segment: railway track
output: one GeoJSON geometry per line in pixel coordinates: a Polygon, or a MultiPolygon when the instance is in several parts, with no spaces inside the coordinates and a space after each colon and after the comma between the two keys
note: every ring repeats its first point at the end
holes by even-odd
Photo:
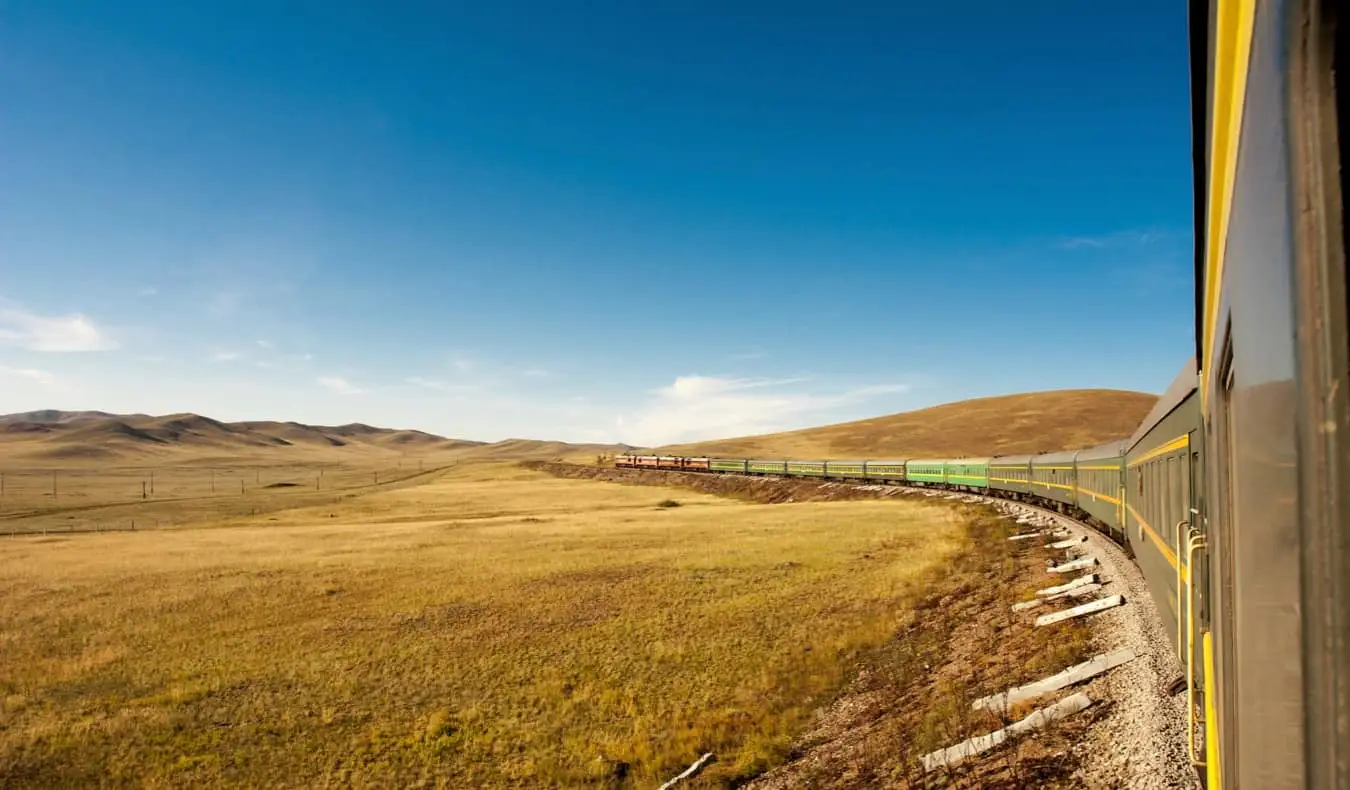
{"type": "Polygon", "coordinates": [[[906,495],[993,506],[1006,516],[1045,533],[1065,531],[1077,540],[1078,554],[1096,559],[1092,570],[1101,586],[1098,600],[1120,595],[1126,603],[1090,616],[1101,654],[1128,649],[1136,658],[1073,688],[1109,708],[1109,714],[1097,721],[1073,750],[1084,786],[1155,790],[1202,787],[1186,751],[1186,695],[1172,693],[1183,670],[1173,652],[1143,575],[1122,544],[1090,524],[1042,506],[984,494],[918,486],[862,484],[826,480],[825,485],[848,486],[862,490],[893,490],[906,495]]]}
{"type": "MultiPolygon", "coordinates": [[[[712,493],[748,494],[757,501],[784,502],[824,499],[898,496],[987,505],[1039,532],[1067,531],[1074,541],[1066,550],[1093,557],[1094,565],[1081,573],[1094,573],[1102,587],[1093,592],[1098,601],[1121,595],[1125,604],[1088,616],[1096,654],[1130,650],[1135,658],[1064,691],[1086,693],[1099,708],[1085,736],[1071,748],[1081,785],[1094,788],[1196,788],[1201,786],[1187,751],[1186,692],[1172,693],[1184,673],[1142,572],[1125,547],[1102,529],[1049,508],[986,493],[929,486],[774,475],[744,475],[627,468],[600,468],[536,463],[528,466],[562,476],[688,487],[712,493]],[[853,494],[838,497],[830,491],[853,494]]],[[[1082,598],[1036,608],[1028,618],[1084,602],[1082,598]]],[[[1046,574],[1048,587],[1069,581],[1078,573],[1046,574]]],[[[1057,543],[1056,539],[1043,537],[1044,544],[1057,543]]]]}
{"type": "Polygon", "coordinates": [[[1183,671],[1170,649],[1164,627],[1153,606],[1145,580],[1122,546],[1096,528],[1047,508],[985,495],[947,492],[911,487],[901,488],[931,496],[992,505],[1012,518],[1032,516],[1052,529],[1061,529],[1086,540],[1080,545],[1097,560],[1096,573],[1102,586],[1101,597],[1122,595],[1126,604],[1091,616],[1101,651],[1132,650],[1137,658],[1076,687],[1098,703],[1110,703],[1110,714],[1093,725],[1075,750],[1084,783],[1090,787],[1169,788],[1197,788],[1201,786],[1187,756],[1185,695],[1172,695],[1171,688],[1183,671]]]}

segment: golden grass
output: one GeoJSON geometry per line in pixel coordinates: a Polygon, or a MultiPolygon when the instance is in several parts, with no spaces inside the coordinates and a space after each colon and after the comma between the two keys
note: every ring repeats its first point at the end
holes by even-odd
{"type": "Polygon", "coordinates": [[[781,759],[794,733],[841,685],[854,657],[889,638],[928,575],[966,544],[959,517],[941,506],[898,501],[751,505],[683,491],[557,479],[512,467],[460,467],[430,483],[264,516],[226,520],[234,528],[4,539],[0,545],[0,786],[46,786],[102,782],[151,786],[409,786],[421,780],[445,787],[654,785],[709,749],[720,755],[705,783],[752,774],[781,759]]]}
{"type": "Polygon", "coordinates": [[[1117,390],[1059,390],[968,400],[899,414],[784,433],[660,447],[662,453],[732,457],[874,459],[932,456],[948,457],[1022,454],[1084,448],[1131,435],[1157,400],[1157,395],[1117,390]]]}
{"type": "Polygon", "coordinates": [[[17,532],[75,531],[210,525],[225,517],[261,514],[310,504],[335,503],[352,496],[424,482],[458,461],[444,456],[420,459],[362,455],[321,460],[262,463],[256,456],[219,459],[211,467],[194,463],[94,467],[71,464],[41,468],[13,465],[0,468],[0,535],[17,532]]]}

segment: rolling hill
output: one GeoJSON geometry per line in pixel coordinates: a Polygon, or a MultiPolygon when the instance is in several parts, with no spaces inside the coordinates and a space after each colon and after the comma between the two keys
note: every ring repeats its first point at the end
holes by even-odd
{"type": "Polygon", "coordinates": [[[459,459],[520,460],[608,454],[628,449],[625,445],[574,445],[558,442],[515,439],[494,443],[446,438],[415,429],[388,429],[357,423],[335,426],[308,425],[296,422],[268,421],[223,422],[191,413],[158,416],[112,414],[107,412],[43,410],[0,416],[0,458],[27,461],[97,462],[140,461],[167,457],[180,462],[264,455],[280,461],[299,456],[374,453],[425,456],[452,453],[459,459]]]}
{"type": "Polygon", "coordinates": [[[1134,391],[1085,389],[1048,391],[974,399],[864,420],[774,434],[666,446],[656,449],[669,454],[778,458],[873,459],[929,456],[952,457],[1035,453],[1087,447],[1131,435],[1159,397],[1134,391]]]}

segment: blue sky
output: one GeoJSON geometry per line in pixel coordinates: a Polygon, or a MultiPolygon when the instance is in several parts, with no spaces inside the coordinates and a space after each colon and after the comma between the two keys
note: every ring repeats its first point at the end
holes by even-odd
{"type": "Polygon", "coordinates": [[[1189,126],[1184,8],[1174,3],[596,3],[92,2],[9,0],[0,11],[0,412],[50,407],[381,424],[489,440],[518,436],[651,444],[826,424],[985,395],[1076,386],[1163,391],[1191,349],[1189,126]]]}

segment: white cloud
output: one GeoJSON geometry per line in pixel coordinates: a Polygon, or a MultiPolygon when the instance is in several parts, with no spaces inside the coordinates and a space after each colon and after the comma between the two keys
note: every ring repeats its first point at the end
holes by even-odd
{"type": "Polygon", "coordinates": [[[242,356],[241,352],[233,351],[217,351],[212,356],[212,360],[218,362],[227,362],[238,361],[242,356]]]}
{"type": "Polygon", "coordinates": [[[317,383],[326,388],[340,395],[354,395],[363,391],[356,387],[342,377],[332,376],[323,376],[316,379],[317,383]]]}
{"type": "Polygon", "coordinates": [[[153,286],[147,286],[142,288],[138,291],[138,295],[142,297],[150,297],[158,295],[159,291],[157,287],[153,286]]]}
{"type": "Polygon", "coordinates": [[[264,349],[270,349],[274,348],[274,344],[270,340],[261,339],[256,341],[256,344],[260,347],[264,349]]]}
{"type": "Polygon", "coordinates": [[[97,327],[88,317],[78,313],[61,316],[43,316],[29,311],[13,303],[0,300],[0,344],[16,345],[33,351],[54,352],[72,352],[109,350],[118,348],[118,344],[97,327]]]}
{"type": "Polygon", "coordinates": [[[0,365],[0,376],[27,379],[47,387],[55,386],[57,382],[55,375],[47,371],[28,368],[16,368],[0,365]]]}
{"type": "Polygon", "coordinates": [[[849,419],[847,415],[831,414],[842,408],[861,403],[883,395],[907,392],[911,388],[903,384],[868,385],[826,393],[798,391],[791,386],[807,381],[802,378],[770,380],[687,375],[677,377],[670,385],[654,390],[652,399],[635,414],[616,418],[615,423],[621,434],[620,440],[647,446],[775,432],[805,425],[849,419]]]}

